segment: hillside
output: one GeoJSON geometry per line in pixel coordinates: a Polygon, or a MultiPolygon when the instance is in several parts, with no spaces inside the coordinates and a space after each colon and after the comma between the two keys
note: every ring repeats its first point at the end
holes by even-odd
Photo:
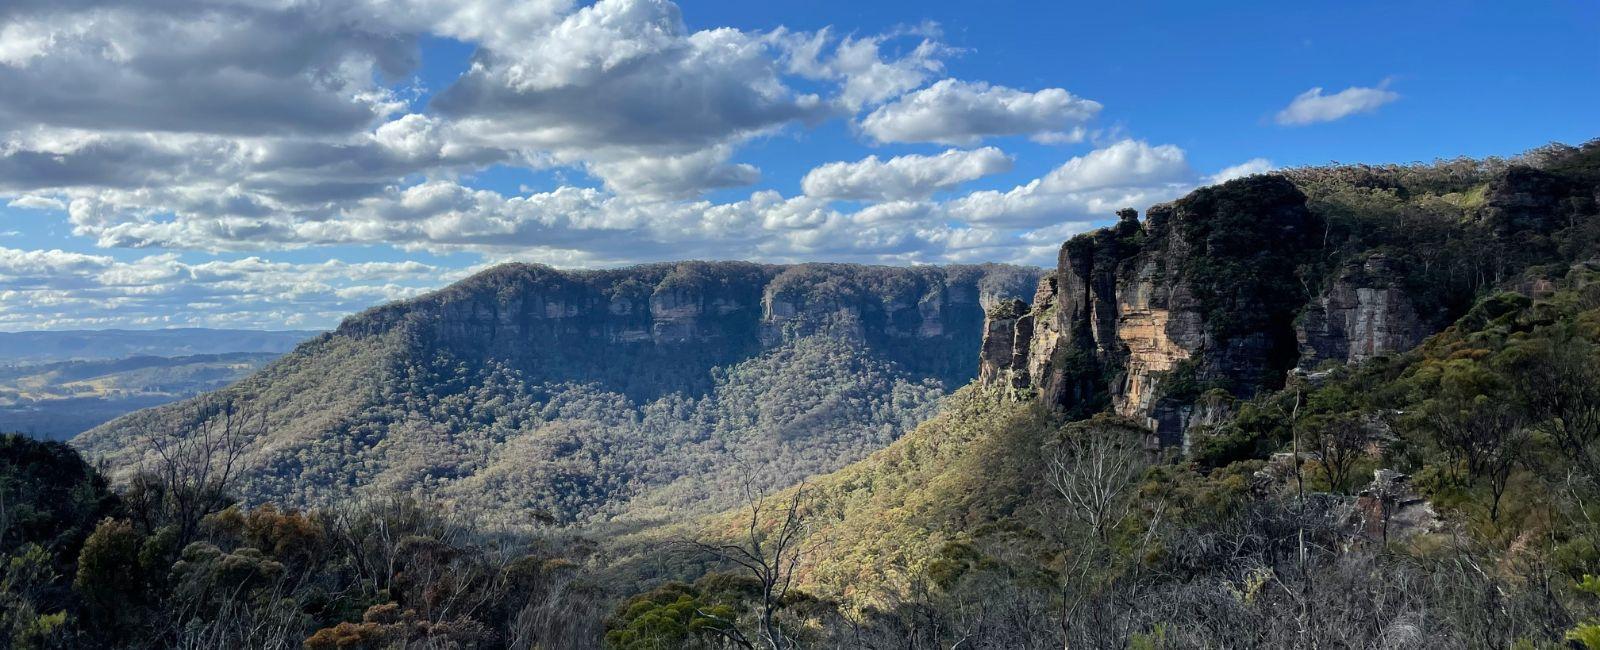
{"type": "Polygon", "coordinates": [[[222,388],[260,368],[279,354],[245,352],[174,357],[139,356],[109,360],[69,361],[34,365],[0,366],[0,431],[22,432],[41,437],[64,440],[124,414],[222,388]]]}
{"type": "Polygon", "coordinates": [[[187,436],[214,422],[221,406],[252,418],[241,447],[239,490],[247,502],[305,506],[337,503],[362,495],[410,494],[452,503],[509,528],[532,526],[546,517],[569,523],[652,518],[727,507],[741,490],[730,476],[754,473],[769,488],[789,484],[809,474],[836,469],[883,446],[932,413],[942,395],[972,379],[986,304],[1032,290],[1038,270],[999,266],[898,268],[833,265],[774,266],[739,263],[685,263],[569,273],[527,264],[499,266],[435,293],[361,313],[228,389],[192,401],[130,415],[83,434],[73,442],[88,455],[124,469],[137,465],[151,436],[187,436]]]}

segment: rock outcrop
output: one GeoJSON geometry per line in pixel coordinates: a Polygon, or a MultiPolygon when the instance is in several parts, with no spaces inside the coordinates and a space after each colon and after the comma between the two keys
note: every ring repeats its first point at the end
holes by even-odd
{"type": "Polygon", "coordinates": [[[1443,522],[1432,504],[1417,493],[1411,485],[1409,476],[1390,469],[1377,469],[1371,484],[1359,494],[1354,503],[1355,525],[1357,536],[1376,543],[1386,543],[1405,540],[1420,534],[1436,533],[1443,529],[1443,522]]]}
{"type": "Polygon", "coordinates": [[[1003,385],[1013,389],[1024,389],[1029,385],[1027,363],[1033,328],[1032,324],[1033,316],[1030,312],[1028,304],[1018,299],[1008,299],[991,306],[987,313],[980,353],[979,382],[988,385],[1003,385]]]}
{"type": "MultiPolygon", "coordinates": [[[[1301,283],[1289,272],[1315,248],[1322,221],[1305,208],[1305,198],[1288,180],[1277,176],[1260,176],[1199,190],[1181,200],[1151,208],[1142,223],[1134,210],[1121,211],[1117,225],[1073,238],[1062,247],[1056,272],[1042,280],[1030,312],[1032,326],[1024,358],[1011,360],[1013,385],[1030,389],[1049,404],[1068,411],[1087,412],[1106,408],[1143,422],[1167,445],[1179,445],[1196,414],[1196,402],[1202,393],[1217,388],[1240,398],[1282,383],[1284,374],[1297,360],[1299,345],[1292,322],[1304,301],[1301,283]]],[[[1207,410],[1202,419],[1219,417],[1207,410]]]]}
{"type": "MultiPolygon", "coordinates": [[[[1537,296],[1550,286],[1504,287],[1527,267],[1563,258],[1552,235],[1592,213],[1597,200],[1590,166],[1545,169],[1513,164],[1494,173],[1474,189],[1437,198],[1461,209],[1455,224],[1483,259],[1459,260],[1435,251],[1412,251],[1394,247],[1405,240],[1380,231],[1393,226],[1369,215],[1351,218],[1335,203],[1372,192],[1375,198],[1429,190],[1361,182],[1339,197],[1318,199],[1330,222],[1311,207],[1290,173],[1254,176],[1196,190],[1178,201],[1151,207],[1141,221],[1133,210],[1121,211],[1117,224],[1072,238],[1062,246],[1056,269],[1041,280],[1028,313],[992,319],[986,330],[983,381],[1001,383],[1076,416],[1107,410],[1145,423],[1166,446],[1185,445],[1192,429],[1225,423],[1235,402],[1284,385],[1289,372],[1311,373],[1326,363],[1353,363],[1412,349],[1467,309],[1475,293],[1496,285],[1537,296]]],[[[1307,187],[1320,191],[1314,174],[1307,187]]]]}

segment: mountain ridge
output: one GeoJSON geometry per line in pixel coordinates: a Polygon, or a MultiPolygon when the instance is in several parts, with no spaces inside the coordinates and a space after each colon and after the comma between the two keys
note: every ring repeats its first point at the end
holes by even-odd
{"type": "MultiPolygon", "coordinates": [[[[361,312],[230,388],[202,399],[127,416],[79,436],[74,445],[121,468],[137,467],[140,435],[199,427],[215,413],[199,407],[217,399],[265,414],[264,430],[247,455],[243,497],[308,506],[362,492],[485,501],[477,475],[488,470],[503,493],[485,506],[514,520],[516,508],[546,511],[567,522],[616,512],[614,500],[647,499],[688,475],[716,475],[738,449],[765,449],[764,476],[777,484],[803,477],[804,468],[833,467],[881,445],[925,416],[940,395],[972,378],[985,305],[1034,286],[1039,270],[999,265],[908,267],[687,262],[591,271],[560,271],[540,265],[504,264],[430,294],[361,312]],[[496,459],[508,449],[520,449],[525,461],[507,465],[496,459]],[[650,454],[619,466],[605,458],[650,454]],[[751,405],[732,395],[762,396],[751,405]]],[[[712,487],[694,487],[673,502],[685,505],[728,496],[732,488],[709,479],[712,487]]]]}
{"type": "MultiPolygon", "coordinates": [[[[1499,647],[1564,639],[1575,647],[1598,647],[1596,529],[1589,517],[1600,469],[1600,372],[1600,142],[1560,150],[1553,168],[1487,167],[1463,175],[1460,161],[1381,170],[1315,169],[1233,181],[1186,197],[1064,244],[1061,266],[1041,280],[1035,302],[1001,302],[987,312],[980,379],[945,401],[938,415],[865,459],[758,500],[769,536],[788,529],[785,506],[796,508],[800,541],[790,576],[807,594],[867,621],[850,633],[987,646],[1287,647],[1315,639],[1332,647],[1499,647]],[[1211,320],[1182,256],[1164,256],[1165,272],[1151,274],[1149,250],[1172,250],[1159,231],[1184,218],[1249,222],[1277,202],[1245,202],[1231,215],[1197,208],[1264,191],[1287,196],[1291,188],[1328,228],[1307,257],[1321,268],[1292,269],[1301,293],[1236,284],[1240,305],[1275,296],[1300,303],[1259,322],[1211,320]],[[1268,331],[1286,345],[1232,346],[1219,333],[1261,340],[1268,331]],[[1169,354],[1176,348],[1172,366],[1152,368],[1152,355],[1169,354]],[[1232,364],[1250,364],[1249,373],[1219,378],[1232,364]],[[1116,515],[1104,529],[1094,523],[1105,508],[1116,515]],[[1082,500],[1091,487],[1105,501],[1082,500]]],[[[626,603],[623,625],[663,612],[677,593],[714,603],[725,592],[711,577],[640,593],[626,603]]],[[[690,554],[626,558],[623,566],[651,581],[692,578],[720,569],[755,575],[690,554]]],[[[702,519],[671,534],[748,548],[753,506],[702,519]]],[[[1279,251],[1212,248],[1210,263],[1286,270],[1272,255],[1279,251]]],[[[625,541],[628,549],[652,548],[649,533],[625,541]]],[[[795,605],[794,634],[806,631],[801,605],[795,605]]],[[[1270,217],[1244,227],[1276,227],[1270,217]]]]}

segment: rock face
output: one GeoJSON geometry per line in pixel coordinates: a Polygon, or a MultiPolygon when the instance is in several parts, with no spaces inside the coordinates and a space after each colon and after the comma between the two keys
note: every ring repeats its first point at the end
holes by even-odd
{"type": "MultiPolygon", "coordinates": [[[[1195,409],[1201,393],[1218,388],[1240,398],[1282,383],[1285,372],[1297,362],[1299,346],[1292,320],[1304,301],[1300,283],[1284,269],[1292,269],[1315,249],[1322,222],[1305,208],[1305,198],[1286,178],[1259,176],[1199,190],[1181,200],[1151,208],[1142,223],[1134,210],[1121,211],[1117,225],[1073,238],[1062,247],[1056,271],[1041,281],[1033,303],[1025,355],[1010,362],[1014,385],[1032,390],[1045,402],[1069,412],[1089,412],[1106,407],[1144,422],[1165,445],[1180,445],[1190,425],[1219,418],[1214,409],[1195,409]]],[[[998,339],[1008,327],[1021,336],[1020,327],[995,320],[986,335],[998,339]]]]}
{"type": "Polygon", "coordinates": [[[1348,265],[1333,281],[1327,290],[1306,307],[1298,332],[1302,352],[1301,367],[1309,371],[1324,361],[1358,362],[1374,356],[1406,351],[1421,343],[1431,330],[1418,313],[1402,284],[1403,274],[1387,256],[1376,254],[1369,257],[1361,264],[1348,265]]]}
{"type": "Polygon", "coordinates": [[[999,302],[988,309],[980,353],[979,381],[985,384],[1004,385],[1014,389],[1027,388],[1027,363],[1032,334],[1032,318],[1028,304],[1018,299],[1010,299],[999,302]]]}
{"type": "Polygon", "coordinates": [[[528,264],[499,265],[437,292],[368,310],[221,391],[125,416],[77,436],[73,444],[124,473],[140,466],[148,449],[141,441],[151,431],[200,432],[217,403],[262,417],[239,467],[241,499],[312,508],[351,496],[408,494],[466,504],[521,522],[532,507],[570,519],[674,511],[691,503],[720,508],[732,458],[751,458],[764,489],[787,485],[813,471],[831,471],[886,444],[931,413],[939,397],[976,377],[972,353],[981,343],[986,307],[1033,289],[1042,270],[1009,266],[889,267],[688,262],[591,271],[564,271],[528,264]]]}
{"type": "Polygon", "coordinates": [[[1587,229],[1600,202],[1600,169],[1593,144],[1580,148],[1551,148],[1508,164],[1493,162],[1434,169],[1346,167],[1296,170],[1250,177],[1198,189],[1182,199],[1150,208],[1142,221],[1134,210],[1123,210],[1114,225],[1074,237],[1062,246],[1055,270],[1041,280],[1027,314],[997,313],[986,327],[981,380],[1040,400],[1076,418],[1107,410],[1142,422],[1167,446],[1185,445],[1198,428],[1228,427],[1239,401],[1283,386],[1291,373],[1314,378],[1323,364],[1348,364],[1414,349],[1429,335],[1465,315],[1484,292],[1511,290],[1530,296],[1548,295],[1555,285],[1528,270],[1566,262],[1592,239],[1587,229]]]}
{"type": "Polygon", "coordinates": [[[685,262],[596,271],[561,271],[538,265],[506,264],[428,296],[371,310],[346,321],[332,336],[381,336],[403,331],[415,347],[443,351],[453,358],[484,359],[514,367],[533,380],[595,382],[640,399],[680,390],[696,391],[710,380],[709,369],[735,362],[799,336],[822,333],[854,341],[880,352],[915,373],[958,386],[972,378],[971,348],[982,336],[985,308],[1004,297],[1022,295],[1038,281],[1039,270],[999,265],[904,268],[824,264],[788,266],[754,264],[685,262]]]}
{"type": "MultiPolygon", "coordinates": [[[[1364,243],[1347,232],[1330,244],[1329,233],[1349,225],[1326,223],[1288,176],[1261,175],[1203,188],[1175,202],[1151,207],[1141,222],[1136,212],[1124,209],[1115,225],[1075,237],[1062,246],[1055,271],[1041,279],[1027,314],[995,316],[985,328],[982,380],[1027,393],[1074,416],[1105,410],[1143,422],[1165,446],[1185,445],[1193,429],[1225,423],[1235,402],[1283,385],[1289,372],[1309,372],[1326,363],[1353,363],[1414,348],[1450,320],[1445,305],[1451,290],[1433,286],[1444,278],[1417,260],[1430,258],[1364,243]]],[[[1481,186],[1482,204],[1471,213],[1493,256],[1479,271],[1483,282],[1502,282],[1511,257],[1523,266],[1538,259],[1555,259],[1548,234],[1593,210],[1592,190],[1570,177],[1531,167],[1510,166],[1481,186]]],[[[1536,294],[1548,287],[1528,286],[1523,293],[1536,294]]]]}

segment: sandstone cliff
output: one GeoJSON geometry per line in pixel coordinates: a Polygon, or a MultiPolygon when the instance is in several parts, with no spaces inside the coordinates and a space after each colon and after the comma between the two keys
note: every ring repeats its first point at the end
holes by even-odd
{"type": "Polygon", "coordinates": [[[929,415],[942,396],[977,375],[971,353],[980,343],[985,307],[1032,289],[1042,270],[1009,266],[893,267],[688,262],[569,272],[526,263],[498,266],[429,295],[368,310],[224,390],[180,403],[134,413],[80,435],[74,444],[118,471],[131,472],[148,458],[150,433],[185,436],[210,425],[215,404],[262,416],[237,464],[241,499],[311,508],[358,496],[406,494],[454,503],[518,526],[536,509],[564,522],[679,516],[689,510],[732,506],[749,479],[768,489],[839,468],[887,444],[929,415]]]}
{"type": "Polygon", "coordinates": [[[1456,317],[1480,293],[1507,281],[1528,267],[1562,259],[1555,233],[1577,231],[1597,201],[1580,171],[1511,166],[1474,168],[1438,189],[1439,179],[1407,181],[1403,169],[1333,168],[1256,176],[1200,189],[1172,203],[1151,207],[1141,222],[1135,210],[1122,210],[1117,224],[1075,237],[1062,246],[1056,270],[1040,280],[1031,306],[993,314],[985,328],[980,380],[1029,394],[1075,416],[1106,409],[1143,422],[1163,445],[1184,445],[1191,429],[1227,420],[1234,401],[1283,386],[1288,375],[1410,350],[1456,317]]]}
{"type": "MultiPolygon", "coordinates": [[[[1321,218],[1307,209],[1305,196],[1282,176],[1260,176],[1200,190],[1173,203],[1151,207],[1142,223],[1133,210],[1124,210],[1117,225],[1074,238],[1062,247],[1057,270],[1042,280],[1027,316],[990,322],[985,336],[997,340],[1010,337],[1019,354],[1005,356],[998,342],[984,347],[985,378],[1006,375],[1011,386],[1027,389],[1052,406],[1081,414],[1105,408],[1145,423],[1163,445],[1180,445],[1190,426],[1226,418],[1226,401],[1200,399],[1203,393],[1221,391],[1237,398],[1282,385],[1286,372],[1300,361],[1353,360],[1414,345],[1422,331],[1402,292],[1347,273],[1313,301],[1317,314],[1297,329],[1296,316],[1306,309],[1306,290],[1295,269],[1314,259],[1325,227],[1321,218]]],[[[1381,278],[1382,258],[1372,259],[1370,276],[1381,278]]]]}

